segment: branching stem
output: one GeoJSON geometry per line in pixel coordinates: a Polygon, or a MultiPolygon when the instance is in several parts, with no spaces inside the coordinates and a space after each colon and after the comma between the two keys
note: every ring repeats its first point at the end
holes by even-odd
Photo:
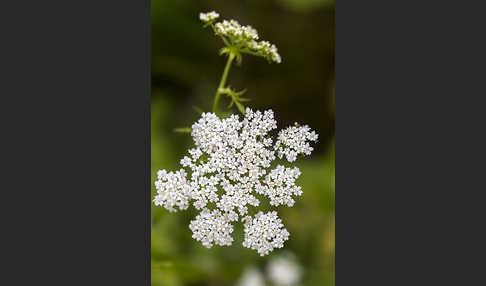
{"type": "Polygon", "coordinates": [[[218,105],[221,95],[220,89],[224,88],[226,83],[227,77],[233,61],[235,57],[235,53],[230,52],[229,55],[223,74],[215,96],[212,111],[213,113],[217,113],[218,105]]]}

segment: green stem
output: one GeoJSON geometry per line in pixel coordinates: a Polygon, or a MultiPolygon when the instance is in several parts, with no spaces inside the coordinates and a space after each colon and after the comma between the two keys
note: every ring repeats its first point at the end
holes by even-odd
{"type": "Polygon", "coordinates": [[[225,87],[226,81],[232,62],[235,57],[236,56],[232,53],[229,53],[229,55],[223,74],[214,99],[213,107],[212,112],[215,113],[217,112],[217,109],[219,101],[221,96],[220,89],[225,87]]]}

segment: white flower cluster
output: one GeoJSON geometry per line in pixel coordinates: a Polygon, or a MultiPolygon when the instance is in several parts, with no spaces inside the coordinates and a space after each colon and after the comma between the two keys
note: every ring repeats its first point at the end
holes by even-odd
{"type": "Polygon", "coordinates": [[[207,23],[211,22],[215,20],[220,16],[217,12],[213,11],[206,13],[200,13],[199,17],[201,21],[207,23]]]}
{"type": "Polygon", "coordinates": [[[241,43],[257,40],[259,38],[257,30],[250,26],[241,26],[236,20],[232,20],[228,21],[224,19],[223,21],[215,24],[215,31],[217,35],[221,35],[231,38],[234,42],[241,43]]]}
{"type": "Polygon", "coordinates": [[[301,280],[302,276],[302,268],[297,262],[293,254],[288,252],[282,255],[273,256],[267,265],[267,274],[271,282],[276,286],[287,286],[298,285],[301,280]]]}
{"type": "MultiPolygon", "coordinates": [[[[257,30],[250,26],[242,26],[235,20],[224,20],[213,25],[214,27],[215,34],[224,38],[228,38],[232,45],[236,46],[244,52],[248,52],[255,55],[263,57],[271,62],[281,63],[281,58],[275,45],[272,44],[267,41],[257,41],[259,37],[257,30]]],[[[209,13],[201,13],[200,18],[204,23],[208,24],[208,23],[212,24],[215,19],[220,15],[214,11],[209,13]]]]}
{"type": "Polygon", "coordinates": [[[253,51],[262,55],[263,57],[268,59],[277,63],[281,63],[281,57],[278,53],[278,51],[275,45],[270,43],[267,41],[262,41],[258,42],[254,41],[252,41],[248,43],[248,45],[249,49],[253,51]]]}
{"type": "Polygon", "coordinates": [[[215,210],[211,211],[206,208],[204,208],[199,215],[197,215],[195,220],[191,221],[189,227],[193,232],[192,237],[198,241],[202,242],[203,246],[209,248],[213,246],[213,242],[217,245],[224,246],[228,246],[232,244],[233,240],[231,234],[233,231],[233,227],[230,221],[226,215],[222,215],[219,210],[215,210]]]}
{"type": "Polygon", "coordinates": [[[158,172],[158,179],[155,183],[157,193],[153,202],[171,211],[176,211],[175,205],[181,210],[187,209],[190,202],[201,212],[190,224],[194,239],[202,242],[205,247],[212,247],[213,243],[217,245],[231,245],[232,241],[233,222],[238,221],[240,217],[245,220],[245,246],[257,250],[262,256],[276,248],[280,248],[289,235],[275,212],[257,214],[253,219],[248,216],[248,206],[258,207],[260,200],[254,195],[258,194],[270,198],[270,204],[274,206],[284,205],[291,206],[295,203],[294,196],[300,196],[303,190],[294,183],[301,173],[297,167],[289,168],[279,165],[267,172],[278,153],[292,152],[291,161],[299,154],[309,154],[312,150],[307,141],[316,141],[318,135],[306,126],[287,128],[279,133],[279,140],[274,144],[268,133],[278,127],[272,110],[261,112],[247,108],[244,118],[240,121],[238,114],[222,119],[212,113],[203,113],[201,118],[192,125],[192,135],[196,148],[189,150],[189,156],[185,156],[180,162],[182,166],[190,169],[190,177],[183,168],[175,173],[162,170],[158,172]],[[218,209],[210,210],[211,204],[218,209]]]}
{"type": "Polygon", "coordinates": [[[292,126],[280,131],[278,135],[278,139],[276,143],[277,147],[277,153],[279,158],[286,157],[289,162],[294,162],[299,154],[310,155],[313,149],[307,141],[317,141],[319,135],[313,131],[307,126],[292,126]]]}
{"type": "MultiPolygon", "coordinates": [[[[266,266],[266,274],[271,286],[291,286],[300,285],[302,278],[303,270],[299,263],[295,260],[295,255],[289,252],[285,252],[282,254],[274,255],[268,262],[266,266]]],[[[262,272],[257,267],[252,265],[245,268],[240,277],[236,285],[237,286],[265,286],[266,278],[262,272]]]]}
{"type": "Polygon", "coordinates": [[[262,256],[266,255],[270,252],[274,250],[274,248],[282,248],[285,241],[288,240],[289,232],[284,227],[280,218],[277,216],[277,212],[273,211],[265,214],[261,212],[257,213],[253,219],[249,216],[243,218],[244,224],[245,239],[242,246],[258,251],[257,252],[262,256]]]}
{"type": "Polygon", "coordinates": [[[184,210],[188,208],[191,195],[191,188],[186,179],[186,173],[184,169],[174,172],[176,173],[170,172],[168,173],[164,170],[159,170],[157,173],[158,179],[155,184],[157,190],[164,190],[157,193],[159,194],[154,198],[154,204],[162,206],[171,212],[175,212],[177,210],[173,207],[175,206],[179,207],[180,210],[184,210]]]}
{"type": "Polygon", "coordinates": [[[291,168],[286,168],[283,166],[279,165],[268,174],[265,178],[265,186],[260,186],[262,187],[256,189],[257,193],[263,194],[270,198],[270,204],[274,206],[285,205],[292,207],[295,202],[291,195],[300,196],[302,193],[301,187],[295,185],[295,180],[300,176],[301,172],[297,167],[291,168]]]}

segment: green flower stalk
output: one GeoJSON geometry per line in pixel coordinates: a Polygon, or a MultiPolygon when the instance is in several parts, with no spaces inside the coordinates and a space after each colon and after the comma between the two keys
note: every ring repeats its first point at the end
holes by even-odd
{"type": "Polygon", "coordinates": [[[242,102],[249,100],[239,96],[244,92],[236,92],[225,86],[230,68],[235,58],[239,65],[242,61],[242,54],[248,54],[265,58],[270,63],[274,62],[281,63],[281,58],[275,45],[271,44],[266,41],[258,41],[259,37],[257,30],[250,26],[242,26],[235,20],[224,20],[221,22],[215,22],[220,15],[213,11],[206,13],[200,13],[200,20],[204,23],[204,27],[211,27],[216,35],[220,37],[225,45],[219,52],[223,55],[228,55],[227,61],[220,83],[216,92],[212,109],[213,114],[218,112],[218,106],[222,93],[232,98],[229,108],[234,104],[243,115],[246,111],[242,102]]]}

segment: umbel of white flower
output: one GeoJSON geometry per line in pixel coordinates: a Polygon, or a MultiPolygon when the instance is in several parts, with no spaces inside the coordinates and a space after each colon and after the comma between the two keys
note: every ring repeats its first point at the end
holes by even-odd
{"type": "Polygon", "coordinates": [[[242,121],[237,114],[223,119],[212,113],[203,113],[201,118],[192,125],[192,135],[195,145],[180,162],[184,169],[169,173],[165,170],[159,170],[155,184],[157,191],[154,201],[155,205],[162,206],[171,212],[187,209],[191,203],[200,213],[189,225],[193,233],[193,238],[209,248],[215,245],[226,246],[232,244],[233,223],[239,221],[244,222],[245,239],[242,245],[255,250],[263,257],[274,249],[283,247],[285,241],[290,237],[276,211],[265,213],[260,211],[254,217],[248,216],[248,206],[259,207],[260,201],[254,194],[258,194],[269,199],[272,206],[293,206],[295,197],[302,195],[302,189],[294,183],[301,173],[297,167],[290,168],[278,164],[271,169],[272,162],[284,158],[289,162],[295,161],[299,155],[309,155],[313,150],[309,143],[317,141],[318,135],[307,126],[292,126],[280,131],[275,142],[268,133],[278,127],[272,109],[263,112],[247,109],[242,121]]]}
{"type": "Polygon", "coordinates": [[[275,45],[272,44],[267,41],[259,41],[259,36],[257,30],[250,26],[242,26],[235,20],[224,20],[221,22],[215,23],[216,19],[219,18],[219,14],[214,11],[206,13],[200,13],[200,20],[207,26],[211,26],[218,37],[219,35],[228,46],[235,47],[241,52],[263,57],[269,61],[279,63],[281,62],[281,58],[275,45]]]}

